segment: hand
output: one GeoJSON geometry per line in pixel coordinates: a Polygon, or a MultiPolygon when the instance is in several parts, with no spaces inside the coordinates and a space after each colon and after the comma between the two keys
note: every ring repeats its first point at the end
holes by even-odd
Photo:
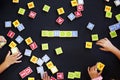
{"type": "Polygon", "coordinates": [[[100,40],[95,43],[103,48],[100,48],[100,50],[106,51],[110,51],[111,52],[114,48],[115,50],[115,46],[106,38],[104,38],[100,40]]]}
{"type": "Polygon", "coordinates": [[[50,75],[49,77],[47,72],[45,72],[43,76],[43,80],[50,80],[50,75]]]}
{"type": "Polygon", "coordinates": [[[19,63],[23,61],[19,60],[22,56],[20,52],[19,53],[10,55],[10,51],[9,51],[5,59],[4,63],[9,66],[15,63],[19,63]]]}
{"type": "Polygon", "coordinates": [[[92,79],[96,78],[100,76],[102,72],[99,72],[98,74],[97,68],[97,64],[91,67],[88,67],[88,73],[91,79],[92,79]]]}
{"type": "Polygon", "coordinates": [[[6,42],[7,40],[2,36],[0,36],[0,42],[6,42]]]}

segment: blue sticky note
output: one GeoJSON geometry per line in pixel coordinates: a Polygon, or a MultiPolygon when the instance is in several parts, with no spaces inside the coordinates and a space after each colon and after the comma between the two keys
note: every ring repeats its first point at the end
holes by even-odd
{"type": "Polygon", "coordinates": [[[78,31],[72,31],[72,37],[78,37],[78,31]]]}
{"type": "Polygon", "coordinates": [[[21,31],[25,29],[24,25],[22,24],[21,24],[16,28],[20,31],[21,31]]]}
{"type": "Polygon", "coordinates": [[[116,30],[119,30],[120,28],[120,23],[117,23],[116,26],[116,30]]]}
{"type": "Polygon", "coordinates": [[[93,30],[93,29],[95,25],[93,23],[89,22],[87,26],[87,27],[89,30],[93,30]]]}
{"type": "Polygon", "coordinates": [[[24,40],[19,34],[19,37],[18,35],[16,39],[15,39],[17,43],[21,44],[20,43],[24,40]]]}
{"type": "Polygon", "coordinates": [[[116,30],[116,26],[115,25],[111,25],[110,27],[109,25],[109,30],[111,31],[115,31],[116,30]]]}
{"type": "Polygon", "coordinates": [[[75,15],[72,13],[70,13],[67,17],[72,21],[75,19],[75,15]]]}

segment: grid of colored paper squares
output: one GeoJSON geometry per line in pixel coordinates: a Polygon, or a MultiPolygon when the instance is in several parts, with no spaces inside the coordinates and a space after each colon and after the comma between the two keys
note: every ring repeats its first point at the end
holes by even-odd
{"type": "Polygon", "coordinates": [[[77,71],[73,72],[68,72],[68,79],[76,79],[74,78],[80,79],[81,77],[81,72],[77,71]]]}
{"type": "Polygon", "coordinates": [[[102,62],[97,62],[97,68],[99,71],[103,71],[103,70],[105,66],[102,62]]]}
{"type": "Polygon", "coordinates": [[[65,13],[64,8],[62,7],[57,9],[58,15],[61,15],[65,13]]]}
{"type": "Polygon", "coordinates": [[[42,30],[41,32],[41,36],[44,37],[78,37],[78,31],[66,31],[54,30],[50,31],[52,30],[42,30]]]}
{"type": "Polygon", "coordinates": [[[63,51],[61,47],[59,47],[55,49],[56,54],[59,55],[63,53],[63,51]]]}
{"type": "Polygon", "coordinates": [[[27,3],[28,8],[31,9],[35,7],[33,0],[32,2],[27,3]]]}
{"type": "Polygon", "coordinates": [[[43,7],[43,11],[48,12],[49,12],[50,8],[50,6],[48,5],[44,5],[43,7]]]}

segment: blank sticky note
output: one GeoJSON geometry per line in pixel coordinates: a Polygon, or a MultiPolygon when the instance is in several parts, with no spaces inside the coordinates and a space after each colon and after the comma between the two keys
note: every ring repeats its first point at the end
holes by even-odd
{"type": "Polygon", "coordinates": [[[117,35],[116,31],[111,31],[110,34],[111,38],[113,38],[117,37],[117,35]]]}
{"type": "Polygon", "coordinates": [[[56,66],[55,66],[50,69],[53,75],[54,74],[58,72],[58,70],[56,66]]]}
{"type": "Polygon", "coordinates": [[[98,38],[98,34],[92,34],[91,37],[92,37],[92,41],[96,41],[100,38],[98,38]]]}
{"type": "Polygon", "coordinates": [[[63,51],[61,47],[55,49],[57,55],[59,55],[63,53],[63,51]]]}

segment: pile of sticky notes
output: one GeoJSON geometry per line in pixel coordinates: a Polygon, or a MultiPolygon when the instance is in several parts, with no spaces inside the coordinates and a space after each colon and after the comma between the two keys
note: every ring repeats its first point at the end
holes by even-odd
{"type": "Polygon", "coordinates": [[[113,8],[111,6],[107,6],[106,4],[104,12],[105,11],[106,12],[105,17],[108,18],[112,18],[112,14],[111,10],[113,8]]]}
{"type": "Polygon", "coordinates": [[[81,72],[77,71],[73,72],[68,72],[68,79],[76,79],[74,78],[80,79],[81,77],[81,72]]]}
{"type": "Polygon", "coordinates": [[[41,36],[44,37],[78,37],[78,31],[67,31],[53,30],[42,30],[41,32],[41,36]]]}
{"type": "Polygon", "coordinates": [[[105,66],[102,62],[97,62],[97,70],[99,71],[103,71],[103,70],[105,66]]]}

